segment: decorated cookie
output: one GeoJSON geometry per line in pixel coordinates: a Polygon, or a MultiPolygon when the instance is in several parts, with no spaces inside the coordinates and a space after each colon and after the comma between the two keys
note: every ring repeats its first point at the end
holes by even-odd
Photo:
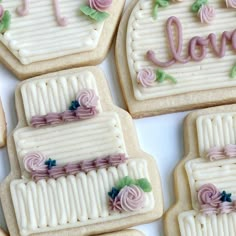
{"type": "Polygon", "coordinates": [[[6,124],[4,111],[2,106],[1,99],[0,101],[0,147],[4,147],[6,144],[6,124]]]}
{"type": "Polygon", "coordinates": [[[42,74],[83,65],[91,65],[100,63],[106,56],[116,29],[125,1],[125,0],[46,0],[39,1],[35,0],[2,0],[0,3],[0,59],[18,78],[23,79],[42,74]]]}
{"type": "Polygon", "coordinates": [[[112,103],[109,91],[102,73],[98,68],[92,67],[74,69],[46,75],[29,80],[20,84],[16,91],[16,107],[19,120],[19,124],[9,139],[8,149],[11,163],[11,173],[4,182],[1,189],[1,198],[6,219],[10,234],[15,236],[38,235],[96,235],[106,232],[111,232],[154,220],[162,216],[163,210],[162,194],[159,174],[156,168],[154,160],[140,149],[131,117],[124,111],[116,107],[112,103]]]}
{"type": "Polygon", "coordinates": [[[211,105],[231,103],[236,101],[236,91],[234,87],[236,86],[236,29],[235,24],[236,10],[235,1],[209,0],[172,1],[162,0],[134,0],[127,9],[122,19],[118,33],[116,48],[116,59],[121,85],[130,114],[135,118],[209,106],[211,105]]]}
{"type": "Polygon", "coordinates": [[[202,110],[191,113],[186,120],[185,125],[185,144],[186,156],[177,167],[174,176],[177,202],[167,213],[164,221],[165,225],[165,235],[170,236],[174,235],[179,236],[197,236],[201,235],[208,236],[212,235],[217,236],[236,235],[236,193],[235,184],[236,146],[235,126],[236,116],[236,105],[231,105],[202,110]]]}

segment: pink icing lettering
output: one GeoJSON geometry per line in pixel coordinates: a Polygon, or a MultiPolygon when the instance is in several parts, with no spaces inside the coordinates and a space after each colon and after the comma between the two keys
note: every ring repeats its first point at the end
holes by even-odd
{"type": "Polygon", "coordinates": [[[169,43],[170,49],[171,59],[166,62],[162,62],[159,60],[157,58],[154,51],[150,50],[147,53],[147,58],[156,65],[160,67],[167,67],[171,66],[177,62],[184,64],[189,62],[190,60],[197,61],[202,61],[206,57],[207,53],[207,47],[211,47],[213,52],[217,57],[221,58],[225,56],[227,43],[231,43],[233,50],[236,50],[236,30],[231,32],[227,31],[223,32],[221,39],[221,42],[219,46],[217,44],[216,35],[212,33],[207,36],[206,38],[197,36],[193,37],[189,42],[188,51],[188,56],[182,59],[181,54],[183,50],[183,37],[182,26],[180,20],[172,15],[167,21],[166,29],[167,33],[167,38],[169,43]],[[173,33],[173,28],[177,29],[176,30],[177,44],[175,41],[175,33],[173,33]]]}
{"type": "Polygon", "coordinates": [[[25,16],[29,14],[29,10],[30,0],[23,0],[23,5],[18,7],[17,7],[16,11],[19,16],[25,16]]]}

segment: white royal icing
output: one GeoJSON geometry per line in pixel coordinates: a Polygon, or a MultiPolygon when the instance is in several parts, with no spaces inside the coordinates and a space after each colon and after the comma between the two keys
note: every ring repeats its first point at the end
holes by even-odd
{"type": "MultiPolygon", "coordinates": [[[[85,88],[89,89],[93,89],[98,96],[96,81],[94,76],[95,75],[88,71],[81,71],[79,72],[75,72],[61,76],[56,75],[52,77],[44,79],[37,80],[33,80],[23,84],[21,88],[21,92],[22,96],[24,109],[27,122],[30,123],[32,117],[38,115],[45,115],[51,112],[59,113],[68,110],[70,105],[72,101],[76,99],[79,92],[85,88]]],[[[101,113],[101,104],[99,99],[98,104],[98,109],[101,113]]]]}
{"type": "MultiPolygon", "coordinates": [[[[46,231],[56,230],[69,227],[76,227],[84,225],[97,223],[105,221],[123,218],[137,213],[110,213],[108,203],[108,193],[118,180],[128,175],[132,178],[136,179],[141,178],[145,178],[149,179],[146,160],[131,160],[126,164],[120,164],[118,168],[112,167],[105,169],[101,169],[97,171],[90,171],[88,174],[80,173],[75,176],[62,177],[56,180],[52,179],[47,181],[41,180],[36,183],[32,181],[18,180],[14,180],[11,184],[11,192],[17,220],[21,235],[23,236],[46,231]]],[[[139,213],[148,211],[154,207],[154,199],[152,193],[145,193],[145,206],[139,213]]]]}
{"type": "Polygon", "coordinates": [[[217,58],[208,48],[208,53],[206,58],[200,62],[190,62],[186,64],[177,63],[167,68],[162,68],[166,73],[177,79],[178,83],[174,84],[167,80],[162,83],[156,83],[151,87],[145,88],[137,83],[137,73],[144,68],[148,68],[157,69],[157,66],[147,60],[146,54],[148,50],[154,50],[159,60],[164,61],[169,61],[169,46],[165,30],[166,22],[170,16],[175,16],[181,21],[183,28],[183,41],[184,56],[188,48],[188,42],[192,37],[197,36],[205,37],[214,32],[220,40],[221,34],[226,30],[231,31],[235,29],[235,19],[236,21],[235,9],[226,8],[221,0],[215,0],[210,3],[216,10],[216,16],[213,22],[209,25],[202,25],[196,15],[196,18],[191,10],[191,6],[195,1],[185,1],[175,4],[171,3],[167,8],[158,8],[158,17],[156,20],[152,17],[153,5],[153,0],[139,0],[131,13],[128,24],[126,44],[128,64],[134,92],[136,100],[145,100],[153,98],[175,95],[194,91],[198,91],[218,88],[236,86],[236,80],[230,80],[229,74],[235,62],[235,51],[229,45],[223,58],[217,58]]]}
{"type": "Polygon", "coordinates": [[[92,50],[97,47],[103,28],[104,22],[97,22],[84,15],[79,11],[79,7],[83,4],[87,4],[88,0],[59,0],[61,14],[68,19],[68,25],[64,27],[58,25],[55,17],[53,1],[49,0],[30,0],[30,11],[28,15],[24,16],[19,16],[16,11],[17,7],[22,4],[22,1],[16,0],[11,0],[9,1],[4,1],[4,8],[10,11],[12,17],[10,29],[4,34],[0,34],[0,41],[19,59],[22,64],[28,64],[55,58],[63,56],[92,50]]]}

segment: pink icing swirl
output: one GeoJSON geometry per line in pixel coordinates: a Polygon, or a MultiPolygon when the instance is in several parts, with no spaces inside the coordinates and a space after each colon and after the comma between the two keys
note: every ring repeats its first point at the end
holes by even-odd
{"type": "Polygon", "coordinates": [[[24,157],[23,161],[25,169],[30,173],[35,171],[39,172],[43,172],[47,169],[47,165],[46,167],[45,162],[47,159],[42,153],[38,152],[32,152],[34,153],[29,153],[24,157]]]}
{"type": "Polygon", "coordinates": [[[216,14],[215,9],[214,7],[206,4],[203,4],[201,8],[200,8],[198,13],[201,21],[201,23],[209,24],[210,23],[214,20],[216,14]]]}
{"type": "Polygon", "coordinates": [[[221,202],[221,194],[217,188],[212,184],[206,184],[202,186],[201,186],[199,190],[198,191],[198,200],[199,202],[202,206],[207,204],[208,205],[216,208],[221,202]]]}
{"type": "Polygon", "coordinates": [[[22,6],[18,6],[16,10],[17,14],[20,16],[25,16],[29,14],[30,0],[23,0],[23,4],[22,6]]]}
{"type": "Polygon", "coordinates": [[[54,178],[56,179],[63,176],[71,175],[75,175],[80,172],[88,173],[89,172],[93,170],[95,170],[103,168],[108,168],[111,166],[115,166],[115,167],[121,164],[126,162],[127,159],[124,154],[115,154],[104,157],[98,158],[94,160],[84,160],[78,163],[70,163],[64,166],[55,166],[48,170],[46,166],[40,169],[28,171],[31,172],[32,178],[33,180],[38,181],[42,179],[54,178]]]}
{"type": "Polygon", "coordinates": [[[120,191],[117,197],[119,199],[122,210],[126,211],[127,212],[131,212],[139,210],[144,207],[145,200],[145,196],[143,190],[137,186],[133,185],[131,186],[126,186],[120,190],[120,191]]]}
{"type": "Polygon", "coordinates": [[[231,202],[221,202],[219,205],[219,213],[222,214],[228,214],[234,211],[233,203],[231,202]]]}
{"type": "Polygon", "coordinates": [[[143,69],[139,71],[137,77],[137,82],[141,84],[144,87],[148,87],[153,86],[154,83],[156,79],[156,76],[153,70],[151,69],[143,69]]]}
{"type": "Polygon", "coordinates": [[[206,157],[211,161],[215,161],[227,158],[225,157],[224,148],[215,147],[211,147],[213,148],[210,148],[208,152],[206,157]]]}
{"type": "Polygon", "coordinates": [[[225,146],[224,151],[225,155],[229,158],[235,158],[236,156],[236,145],[232,144],[229,144],[225,146]]]}
{"type": "Polygon", "coordinates": [[[214,207],[208,204],[204,204],[200,206],[200,209],[201,207],[200,212],[205,215],[209,215],[218,214],[218,208],[216,207],[214,207]]]}
{"type": "Polygon", "coordinates": [[[1,20],[4,14],[4,8],[1,4],[0,6],[0,20],[1,20]]]}
{"type": "Polygon", "coordinates": [[[97,109],[96,108],[96,107],[87,108],[80,106],[82,107],[77,108],[76,113],[76,117],[80,120],[88,119],[93,117],[97,115],[98,113],[97,109]]]}
{"type": "Polygon", "coordinates": [[[89,3],[90,7],[98,11],[102,11],[107,9],[111,6],[112,2],[112,0],[89,0],[89,3]]]}
{"type": "Polygon", "coordinates": [[[227,9],[228,8],[236,8],[236,0],[225,0],[226,2],[227,9]]]}
{"type": "Polygon", "coordinates": [[[116,197],[115,199],[109,198],[109,207],[110,211],[113,211],[122,212],[121,201],[120,203],[120,198],[116,197]]]}
{"type": "Polygon", "coordinates": [[[98,102],[98,97],[93,89],[85,89],[81,91],[80,91],[78,95],[77,99],[80,105],[80,107],[87,108],[92,108],[97,106],[98,102]]]}

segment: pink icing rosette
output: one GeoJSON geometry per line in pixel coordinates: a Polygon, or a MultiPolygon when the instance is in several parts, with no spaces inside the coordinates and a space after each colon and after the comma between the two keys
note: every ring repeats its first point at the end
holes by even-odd
{"type": "Polygon", "coordinates": [[[140,70],[137,76],[137,80],[139,84],[140,83],[143,87],[148,87],[152,86],[156,79],[156,76],[153,70],[151,69],[143,69],[141,70],[140,70]]]}
{"type": "Polygon", "coordinates": [[[115,200],[119,202],[122,209],[123,210],[127,212],[131,212],[139,210],[144,207],[145,200],[145,196],[143,190],[137,186],[133,185],[131,186],[126,186],[120,190],[119,194],[118,195],[115,200]]]}
{"type": "Polygon", "coordinates": [[[227,9],[228,8],[236,8],[236,0],[225,0],[226,2],[227,9]]]}
{"type": "Polygon", "coordinates": [[[78,95],[77,99],[81,107],[85,108],[89,108],[96,107],[98,103],[98,96],[96,94],[94,90],[90,89],[85,89],[81,91],[80,92],[78,95]]]}
{"type": "Polygon", "coordinates": [[[209,5],[205,4],[200,8],[198,13],[201,21],[201,23],[209,24],[210,23],[214,20],[216,14],[215,9],[215,8],[209,5]]]}
{"type": "Polygon", "coordinates": [[[198,191],[198,199],[199,203],[203,206],[204,205],[208,205],[216,208],[221,202],[221,194],[217,188],[212,184],[206,184],[202,186],[201,186],[199,190],[198,191]]]}
{"type": "Polygon", "coordinates": [[[112,0],[89,0],[89,3],[90,7],[98,11],[102,11],[105,10],[111,6],[112,2],[112,0]]]}
{"type": "Polygon", "coordinates": [[[38,152],[31,152],[33,153],[28,153],[24,158],[23,160],[24,166],[26,170],[27,171],[31,173],[31,172],[38,171],[42,171],[42,172],[46,170],[47,169],[47,165],[46,167],[45,162],[47,159],[42,153],[38,152]]]}

